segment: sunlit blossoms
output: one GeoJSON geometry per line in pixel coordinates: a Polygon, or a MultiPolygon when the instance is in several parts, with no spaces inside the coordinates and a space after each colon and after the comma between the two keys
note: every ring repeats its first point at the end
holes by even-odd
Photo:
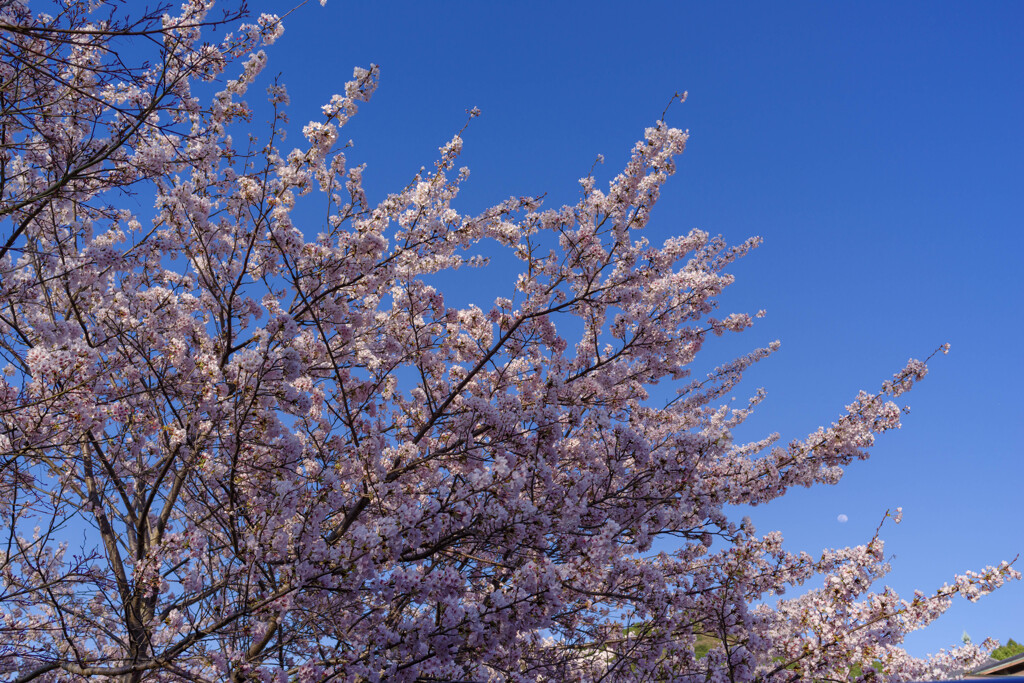
{"type": "Polygon", "coordinates": [[[468,170],[458,167],[462,135],[441,146],[436,164],[381,200],[363,190],[364,167],[347,163],[341,129],[378,87],[379,69],[362,67],[293,139],[300,148],[281,148],[288,95],[282,83],[260,81],[284,25],[266,14],[213,45],[202,38],[208,24],[231,24],[241,17],[213,15],[209,2],[190,1],[175,14],[93,18],[86,3],[69,2],[54,16],[35,16],[19,2],[0,7],[0,241],[0,525],[0,677],[7,681],[293,681],[899,680],[955,676],[989,651],[971,643],[924,662],[898,648],[904,635],[933,621],[957,595],[973,600],[1020,575],[1008,564],[965,573],[933,592],[902,598],[880,584],[888,569],[879,533],[860,547],[794,555],[776,533],[758,534],[748,520],[730,520],[729,505],[767,503],[796,486],[835,483],[883,432],[901,426],[896,399],[925,377],[927,365],[913,359],[875,392],[860,392],[833,423],[789,444],[734,442],[733,433],[764,396],[758,389],[744,409],[725,408],[746,369],[772,354],[777,342],[705,373],[694,363],[705,342],[750,327],[764,312],[716,314],[716,296],[732,283],[729,266],[759,244],[757,237],[734,246],[697,229],[654,246],[642,236],[653,207],[686,144],[687,134],[659,120],[644,132],[624,169],[607,184],[588,174],[577,204],[549,209],[533,197],[512,197],[475,216],[453,205],[468,170]],[[460,304],[444,292],[441,276],[500,257],[519,261],[517,271],[486,303],[460,304]],[[246,95],[266,86],[273,122],[255,130],[246,95]],[[145,35],[154,51],[133,67],[121,40],[145,35]]]}

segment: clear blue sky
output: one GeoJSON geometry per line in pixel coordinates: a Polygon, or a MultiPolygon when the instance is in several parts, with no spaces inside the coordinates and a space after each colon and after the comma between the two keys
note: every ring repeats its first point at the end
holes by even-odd
{"type": "MultiPolygon", "coordinates": [[[[351,162],[367,162],[367,185],[376,198],[401,187],[463,123],[470,106],[484,111],[467,132],[464,162],[474,170],[458,206],[470,213],[512,195],[548,193],[548,206],[573,200],[596,155],[605,154],[604,179],[616,174],[643,128],[657,119],[674,91],[688,90],[689,101],[670,110],[668,122],[691,131],[690,144],[655,213],[653,241],[698,227],[736,242],[757,233],[766,243],[734,269],[738,281],[723,300],[725,310],[769,311],[756,327],[707,351],[716,362],[779,338],[782,350],[748,374],[746,391],[764,386],[769,394],[745,436],[778,431],[787,441],[836,418],[860,388],[874,390],[911,356],[922,358],[947,340],[953,351],[936,359],[929,377],[907,397],[913,409],[900,432],[883,437],[869,462],[853,464],[839,486],[798,491],[752,513],[759,530],[782,529],[792,551],[864,543],[888,507],[904,506],[904,523],[883,533],[895,567],[888,583],[901,592],[935,589],[959,571],[997,563],[1024,551],[1021,507],[1024,368],[1021,363],[1024,223],[1024,4],[1007,2],[826,3],[540,2],[328,2],[325,8],[313,0],[288,17],[285,36],[270,51],[269,73],[280,73],[290,90],[294,124],[311,119],[358,65],[381,64],[382,86],[342,135],[354,139],[351,162]]],[[[958,643],[964,629],[974,638],[1024,639],[1024,585],[1015,584],[975,604],[959,603],[937,624],[907,640],[910,651],[919,655],[958,643]]],[[[258,0],[252,10],[285,13],[292,3],[258,0]]]]}

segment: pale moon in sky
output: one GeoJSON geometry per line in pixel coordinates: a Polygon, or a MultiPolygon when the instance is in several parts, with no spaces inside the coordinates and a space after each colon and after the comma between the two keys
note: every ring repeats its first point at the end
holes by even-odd
{"type": "Polygon", "coordinates": [[[837,517],[837,521],[841,523],[846,523],[848,520],[848,516],[845,514],[839,514],[837,517]]]}

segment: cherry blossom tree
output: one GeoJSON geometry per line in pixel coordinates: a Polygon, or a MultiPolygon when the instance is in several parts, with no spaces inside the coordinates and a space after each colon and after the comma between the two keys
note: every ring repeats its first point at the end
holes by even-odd
{"type": "Polygon", "coordinates": [[[282,150],[287,92],[275,82],[268,90],[274,118],[261,138],[251,131],[247,91],[269,59],[262,49],[284,30],[279,17],[264,15],[214,44],[202,41],[207,27],[240,19],[237,13],[214,17],[209,2],[189,0],[175,16],[158,9],[135,20],[67,0],[51,15],[34,15],[18,1],[0,5],[0,350],[7,364],[0,385],[0,674],[6,681],[418,681],[902,679],[956,675],[989,651],[969,644],[925,662],[898,648],[903,636],[937,618],[957,593],[972,600],[1019,575],[1008,563],[956,577],[946,587],[906,599],[876,585],[888,569],[881,539],[815,556],[784,551],[781,537],[729,518],[730,505],[767,503],[797,486],[834,484],[881,432],[900,427],[899,397],[926,375],[926,364],[912,360],[874,393],[860,392],[835,422],[800,441],[737,444],[731,435],[764,395],[758,391],[745,409],[722,407],[748,367],[770,355],[777,343],[699,375],[693,361],[708,339],[752,326],[749,314],[716,315],[715,297],[732,282],[729,265],[759,244],[755,237],[735,247],[698,230],[653,246],[642,234],[687,135],[660,120],[644,132],[625,167],[603,190],[587,175],[577,204],[549,210],[533,197],[512,197],[475,216],[452,207],[467,170],[457,168],[461,136],[442,146],[435,168],[378,202],[363,192],[363,167],[348,165],[338,131],[377,87],[378,68],[361,69],[307,126],[299,149],[282,150]],[[449,306],[437,275],[480,265],[499,251],[520,261],[520,273],[487,308],[449,306]],[[154,199],[152,216],[126,210],[127,193],[154,199]],[[329,207],[314,220],[299,205],[315,199],[329,207]],[[814,578],[821,586],[781,601],[778,597],[814,578]],[[206,102],[192,88],[205,80],[220,84],[206,102]],[[651,551],[658,539],[671,541],[672,552],[651,551]]]}

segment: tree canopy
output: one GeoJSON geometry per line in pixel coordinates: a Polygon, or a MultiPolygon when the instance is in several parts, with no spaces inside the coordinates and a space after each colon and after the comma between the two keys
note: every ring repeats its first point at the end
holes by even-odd
{"type": "Polygon", "coordinates": [[[1009,658],[1019,654],[1024,653],[1024,645],[1017,643],[1014,639],[1010,638],[1005,645],[1002,645],[991,652],[991,657],[997,660],[1001,660],[1009,658]]]}
{"type": "Polygon", "coordinates": [[[808,555],[787,552],[778,533],[758,534],[749,521],[730,519],[730,505],[769,503],[796,486],[829,485],[883,433],[900,425],[899,398],[927,375],[926,362],[911,360],[874,392],[860,392],[834,422],[797,441],[734,443],[733,433],[762,399],[758,391],[741,410],[725,404],[747,368],[771,355],[777,343],[698,375],[693,362],[706,343],[752,326],[757,314],[716,312],[716,298],[733,280],[727,269],[759,244],[757,237],[734,246],[697,229],[653,246],[643,235],[654,207],[688,135],[659,118],[643,133],[624,169],[601,188],[593,172],[582,180],[577,204],[547,209],[537,197],[511,197],[474,216],[458,212],[460,134],[441,146],[435,166],[377,202],[363,192],[363,167],[349,164],[339,131],[378,87],[378,67],[361,68],[303,129],[298,148],[283,149],[288,93],[277,81],[266,84],[274,120],[260,131],[245,100],[284,25],[277,16],[213,15],[210,2],[188,0],[174,16],[159,8],[132,19],[123,7],[65,0],[50,14],[35,14],[18,1],[0,6],[0,351],[6,366],[0,384],[0,674],[6,681],[393,681],[686,680],[901,679],[956,674],[984,657],[989,648],[969,644],[924,662],[899,649],[903,635],[934,620],[957,594],[973,600],[1019,575],[1008,563],[961,575],[936,591],[905,598],[872,586],[889,571],[880,532],[861,546],[808,555]],[[498,251],[518,261],[520,273],[487,308],[449,306],[436,275],[480,266],[498,251]],[[234,28],[220,43],[204,42],[214,25],[234,28]],[[810,580],[820,583],[797,597],[779,597],[810,580]]]}

